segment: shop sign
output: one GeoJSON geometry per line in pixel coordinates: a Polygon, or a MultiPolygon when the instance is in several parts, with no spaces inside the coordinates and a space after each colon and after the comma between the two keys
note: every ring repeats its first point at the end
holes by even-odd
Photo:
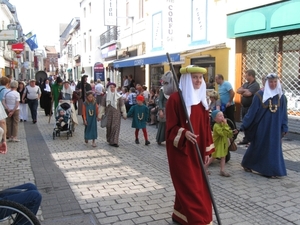
{"type": "Polygon", "coordinates": [[[103,81],[105,80],[104,73],[104,65],[100,62],[98,62],[94,64],[94,79],[95,83],[99,78],[102,82],[103,81]]]}
{"type": "Polygon", "coordinates": [[[18,36],[18,31],[16,30],[0,30],[0,41],[6,41],[13,40],[17,40],[18,36]]]}

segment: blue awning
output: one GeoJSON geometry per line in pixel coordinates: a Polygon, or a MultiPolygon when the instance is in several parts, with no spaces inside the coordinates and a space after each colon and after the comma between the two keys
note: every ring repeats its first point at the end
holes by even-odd
{"type": "MultiPolygon", "coordinates": [[[[146,55],[142,55],[129,58],[122,60],[117,60],[113,62],[114,67],[116,68],[127,67],[131,67],[144,65],[149,64],[155,64],[168,63],[168,60],[166,54],[164,55],[150,55],[144,54],[146,55]]],[[[180,53],[173,53],[175,54],[170,54],[170,58],[172,62],[175,62],[180,61],[180,53]]]]}

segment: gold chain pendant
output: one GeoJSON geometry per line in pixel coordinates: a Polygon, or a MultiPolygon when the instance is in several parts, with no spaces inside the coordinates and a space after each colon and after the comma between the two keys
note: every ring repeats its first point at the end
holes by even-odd
{"type": "Polygon", "coordinates": [[[138,119],[141,121],[143,119],[144,113],[142,113],[141,118],[138,112],[138,119]]]}
{"type": "Polygon", "coordinates": [[[272,105],[272,102],[270,98],[269,103],[269,110],[273,113],[275,113],[277,111],[278,107],[278,105],[272,105]]]}

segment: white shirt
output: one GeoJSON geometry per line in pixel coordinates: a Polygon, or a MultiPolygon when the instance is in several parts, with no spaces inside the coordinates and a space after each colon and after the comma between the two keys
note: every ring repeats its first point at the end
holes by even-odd
{"type": "Polygon", "coordinates": [[[39,86],[32,87],[29,85],[28,84],[25,88],[25,91],[24,92],[28,99],[33,100],[38,99],[38,95],[42,94],[41,93],[41,91],[39,87],[39,86]]]}
{"type": "Polygon", "coordinates": [[[101,95],[103,92],[104,87],[101,83],[97,83],[97,86],[96,84],[95,89],[96,95],[101,95]]]}
{"type": "MultiPolygon", "coordinates": [[[[15,91],[17,90],[10,91],[11,90],[7,91],[5,95],[4,96],[3,101],[5,101],[7,108],[10,110],[14,109],[14,108],[16,104],[16,103],[20,101],[20,96],[19,92],[15,91]]],[[[19,105],[18,107],[15,109],[19,109],[19,105]]]]}

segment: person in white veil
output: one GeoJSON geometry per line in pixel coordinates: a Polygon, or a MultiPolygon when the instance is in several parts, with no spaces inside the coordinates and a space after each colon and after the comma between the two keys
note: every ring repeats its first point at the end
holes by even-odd
{"type": "Polygon", "coordinates": [[[205,68],[194,66],[190,66],[179,69],[181,74],[179,86],[188,115],[186,114],[178,92],[171,94],[167,102],[166,109],[166,146],[170,172],[174,187],[176,192],[174,208],[172,217],[173,221],[183,224],[212,224],[212,205],[209,192],[206,181],[206,172],[202,170],[195,144],[196,142],[199,147],[202,159],[206,162],[210,154],[214,153],[214,147],[209,120],[208,104],[206,98],[206,85],[203,79],[203,75],[207,72],[205,68]],[[194,132],[192,133],[186,116],[190,119],[194,132]]]}
{"type": "Polygon", "coordinates": [[[245,135],[253,133],[253,138],[244,156],[241,164],[246,172],[250,172],[254,171],[266,177],[279,177],[287,175],[282,149],[282,138],[288,131],[287,100],[281,87],[280,81],[277,75],[273,73],[271,73],[266,76],[266,80],[264,89],[257,92],[254,96],[253,101],[247,113],[243,119],[240,129],[242,131],[246,131],[245,135]]]}
{"type": "Polygon", "coordinates": [[[120,94],[117,93],[116,88],[116,84],[114,83],[110,83],[108,84],[107,93],[103,97],[100,104],[100,108],[98,118],[103,118],[101,117],[105,114],[107,116],[106,135],[107,142],[112,146],[115,147],[119,147],[119,137],[121,122],[121,118],[122,116],[125,120],[127,117],[126,108],[123,100],[120,94]]]}

